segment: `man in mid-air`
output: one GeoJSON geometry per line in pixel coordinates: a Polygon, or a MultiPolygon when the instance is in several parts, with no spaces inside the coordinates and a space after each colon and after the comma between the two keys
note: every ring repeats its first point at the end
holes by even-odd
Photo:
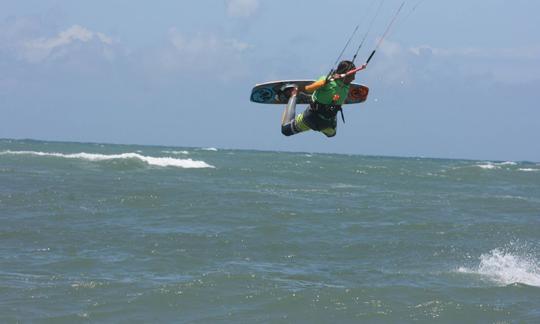
{"type": "Polygon", "coordinates": [[[282,115],[281,130],[283,135],[288,136],[309,130],[313,130],[321,132],[328,137],[332,137],[336,135],[337,120],[336,116],[339,111],[343,114],[341,106],[347,98],[351,82],[355,79],[355,73],[343,75],[356,68],[354,63],[345,59],[339,63],[334,75],[330,79],[326,76],[321,77],[315,82],[304,87],[293,84],[287,85],[285,91],[290,93],[289,101],[282,115]],[[296,97],[299,92],[313,92],[311,102],[308,108],[301,114],[295,116],[296,101],[296,97]]]}

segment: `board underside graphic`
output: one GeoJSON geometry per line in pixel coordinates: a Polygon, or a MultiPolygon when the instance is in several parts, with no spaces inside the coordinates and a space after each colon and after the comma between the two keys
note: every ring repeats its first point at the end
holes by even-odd
{"type": "MultiPolygon", "coordinates": [[[[256,85],[252,90],[250,98],[252,102],[267,104],[286,104],[289,98],[282,90],[282,87],[288,84],[293,84],[305,86],[314,82],[314,80],[285,80],[281,81],[274,81],[256,85]]],[[[348,96],[344,103],[345,104],[352,104],[364,102],[367,98],[369,92],[369,88],[363,85],[352,83],[349,92],[348,96]]],[[[297,104],[309,104],[311,101],[311,93],[301,92],[297,96],[297,104]]]]}

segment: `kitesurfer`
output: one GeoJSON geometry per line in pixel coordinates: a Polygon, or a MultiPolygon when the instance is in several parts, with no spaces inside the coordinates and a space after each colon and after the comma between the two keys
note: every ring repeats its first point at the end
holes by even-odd
{"type": "Polygon", "coordinates": [[[341,107],[348,95],[351,82],[355,79],[355,73],[342,76],[355,68],[354,62],[343,60],[339,64],[332,77],[324,76],[315,82],[304,87],[294,84],[287,85],[283,91],[290,93],[288,103],[282,115],[281,131],[283,135],[289,136],[312,129],[321,132],[328,137],[332,137],[336,135],[337,120],[336,115],[340,110],[343,118],[343,112],[341,107]],[[296,97],[299,92],[313,92],[312,97],[312,101],[307,109],[302,113],[296,116],[295,115],[296,97]]]}

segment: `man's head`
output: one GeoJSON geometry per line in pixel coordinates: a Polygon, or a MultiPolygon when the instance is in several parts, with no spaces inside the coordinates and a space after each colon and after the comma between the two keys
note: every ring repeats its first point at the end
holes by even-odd
{"type": "Polygon", "coordinates": [[[336,68],[336,73],[341,74],[345,73],[355,68],[355,67],[354,63],[348,60],[342,60],[338,65],[337,70],[336,68]]]}
{"type": "MultiPolygon", "coordinates": [[[[337,74],[342,74],[347,73],[347,72],[356,68],[353,62],[346,60],[344,60],[339,63],[337,68],[336,71],[337,74]]],[[[345,77],[343,80],[344,83],[348,84],[352,82],[355,78],[355,73],[345,77]]]]}

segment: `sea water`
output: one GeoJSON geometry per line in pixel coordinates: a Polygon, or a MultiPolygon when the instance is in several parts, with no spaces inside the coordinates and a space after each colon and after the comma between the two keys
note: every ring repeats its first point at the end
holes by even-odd
{"type": "Polygon", "coordinates": [[[540,322],[540,164],[535,162],[454,160],[303,153],[268,152],[199,148],[67,143],[0,139],[0,323],[32,322],[69,323],[78,322],[271,323],[395,323],[412,322],[483,323],[540,322]]]}

